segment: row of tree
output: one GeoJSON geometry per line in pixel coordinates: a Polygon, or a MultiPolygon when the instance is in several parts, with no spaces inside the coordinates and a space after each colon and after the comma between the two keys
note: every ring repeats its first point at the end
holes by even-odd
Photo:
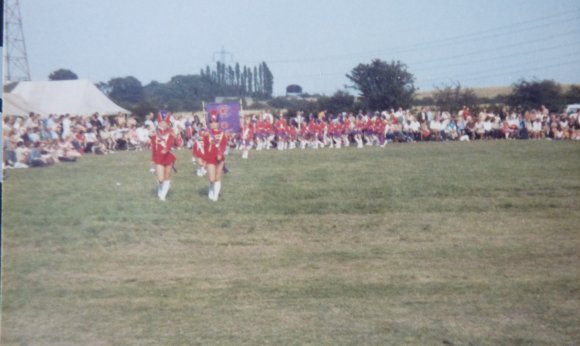
{"type": "Polygon", "coordinates": [[[451,86],[444,86],[436,88],[432,96],[426,97],[416,101],[415,106],[435,106],[440,109],[456,112],[464,106],[467,106],[473,109],[484,107],[498,108],[502,106],[508,106],[514,109],[525,110],[538,109],[543,105],[553,112],[559,112],[563,110],[567,104],[576,103],[580,102],[580,85],[572,85],[567,87],[550,80],[535,80],[529,81],[525,80],[521,80],[513,84],[511,92],[504,95],[500,94],[491,98],[487,97],[478,97],[475,91],[470,88],[462,88],[459,82],[451,86]]]}
{"type": "Polygon", "coordinates": [[[251,68],[246,66],[240,67],[239,63],[235,63],[235,67],[227,66],[221,62],[217,62],[217,66],[215,71],[211,71],[209,65],[204,69],[200,69],[200,76],[205,79],[209,80],[217,86],[219,95],[229,97],[234,96],[241,97],[250,96],[259,99],[271,99],[273,91],[273,75],[265,62],[251,68]]]}
{"type": "MultiPolygon", "coordinates": [[[[114,101],[120,105],[140,115],[160,109],[167,109],[173,111],[194,111],[201,110],[203,102],[213,102],[216,96],[235,97],[252,97],[263,101],[261,106],[288,110],[291,114],[298,111],[313,112],[324,110],[335,114],[339,112],[348,111],[356,112],[403,108],[409,108],[413,106],[434,106],[441,110],[456,112],[464,106],[474,109],[481,107],[502,107],[506,105],[514,108],[527,109],[538,108],[542,105],[555,112],[561,111],[566,104],[580,102],[580,86],[574,85],[565,90],[560,84],[549,80],[519,81],[513,85],[511,94],[498,96],[492,99],[478,97],[473,89],[464,88],[459,84],[437,87],[431,97],[419,99],[416,97],[415,78],[404,63],[397,61],[387,62],[377,59],[368,64],[358,64],[346,77],[354,84],[350,87],[360,93],[358,98],[345,91],[338,91],[332,96],[302,94],[302,98],[272,97],[274,77],[265,62],[251,68],[237,64],[230,66],[217,62],[215,70],[211,70],[209,66],[201,70],[199,75],[176,75],[167,83],[152,82],[144,86],[133,76],[113,78],[107,83],[97,83],[98,87],[114,101]]],[[[57,70],[50,75],[48,79],[77,79],[76,74],[66,70],[57,70]]]]}
{"type": "Polygon", "coordinates": [[[482,107],[499,110],[507,106],[513,109],[523,110],[538,109],[543,105],[553,112],[561,112],[567,104],[580,103],[580,85],[573,85],[566,88],[552,80],[522,80],[513,84],[511,93],[507,95],[498,95],[492,98],[479,97],[473,89],[461,87],[460,83],[436,87],[431,97],[416,98],[414,83],[414,76],[407,69],[406,65],[398,61],[386,62],[374,59],[370,64],[358,64],[347,77],[354,83],[353,88],[360,92],[360,97],[356,98],[343,91],[339,91],[330,97],[321,96],[316,98],[317,102],[296,99],[276,98],[269,103],[275,107],[289,109],[291,113],[301,110],[307,113],[325,110],[334,114],[345,111],[356,112],[360,110],[367,111],[379,111],[391,109],[428,106],[454,113],[467,106],[476,111],[482,107]]]}
{"type": "MultiPolygon", "coordinates": [[[[100,82],[95,85],[117,104],[137,114],[142,115],[161,109],[165,109],[173,111],[190,111],[202,109],[202,102],[213,102],[216,96],[233,97],[250,97],[260,100],[268,100],[272,98],[273,88],[273,75],[265,62],[253,67],[243,66],[242,68],[237,62],[234,67],[217,62],[214,71],[208,66],[197,75],[175,75],[166,83],[160,83],[155,80],[144,86],[137,78],[132,76],[111,78],[108,82],[100,82]]],[[[66,69],[59,69],[49,75],[49,80],[64,80],[79,79],[75,73],[66,69]]]]}

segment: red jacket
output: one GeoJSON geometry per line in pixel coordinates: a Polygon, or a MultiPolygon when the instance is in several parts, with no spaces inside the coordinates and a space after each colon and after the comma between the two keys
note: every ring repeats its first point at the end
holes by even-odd
{"type": "Polygon", "coordinates": [[[205,160],[208,164],[216,164],[220,162],[225,160],[224,154],[227,147],[228,139],[226,134],[219,130],[210,129],[203,137],[205,160]]]}
{"type": "Polygon", "coordinates": [[[175,162],[176,158],[171,152],[171,150],[175,142],[175,137],[170,129],[164,132],[156,131],[151,137],[152,161],[156,164],[167,166],[167,165],[171,165],[175,162]]]}

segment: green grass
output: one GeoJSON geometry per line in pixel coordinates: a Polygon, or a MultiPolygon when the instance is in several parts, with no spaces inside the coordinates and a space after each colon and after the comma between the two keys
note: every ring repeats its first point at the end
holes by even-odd
{"type": "Polygon", "coordinates": [[[231,172],[223,179],[221,200],[216,204],[207,199],[207,180],[194,175],[189,152],[178,151],[178,170],[166,203],[155,198],[153,178],[148,171],[149,153],[119,153],[107,156],[85,157],[77,164],[61,164],[47,169],[7,170],[4,185],[3,236],[2,345],[384,345],[574,345],[580,340],[580,212],[580,143],[499,141],[470,143],[422,143],[362,149],[252,152],[250,160],[241,160],[237,151],[227,159],[231,172]]]}

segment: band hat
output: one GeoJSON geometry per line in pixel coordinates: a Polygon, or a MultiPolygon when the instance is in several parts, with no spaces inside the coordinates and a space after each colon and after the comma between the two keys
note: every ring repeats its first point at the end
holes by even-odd
{"type": "Polygon", "coordinates": [[[162,110],[163,111],[159,111],[157,115],[157,119],[156,119],[158,123],[164,121],[168,123],[172,122],[171,121],[171,113],[170,113],[166,111],[162,110]]]}

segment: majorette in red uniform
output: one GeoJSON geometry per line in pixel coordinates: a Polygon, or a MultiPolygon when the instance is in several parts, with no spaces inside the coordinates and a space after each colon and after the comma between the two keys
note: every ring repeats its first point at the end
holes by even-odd
{"type": "Polygon", "coordinates": [[[157,129],[151,136],[152,160],[155,166],[155,172],[158,182],[158,198],[164,202],[170,187],[170,183],[171,179],[170,174],[176,160],[176,157],[170,152],[175,142],[175,136],[171,128],[171,114],[163,112],[160,112],[157,117],[157,129]]]}
{"type": "Polygon", "coordinates": [[[375,132],[378,136],[379,144],[383,148],[386,144],[385,134],[386,126],[387,125],[386,120],[381,117],[378,117],[375,124],[375,132]]]}
{"type": "Polygon", "coordinates": [[[260,117],[257,119],[256,126],[256,150],[259,151],[266,148],[265,143],[267,135],[267,129],[266,120],[265,120],[260,117]]]}
{"type": "Polygon", "coordinates": [[[287,122],[283,114],[280,114],[280,116],[275,123],[275,131],[277,139],[277,148],[278,150],[282,150],[286,149],[287,141],[288,137],[287,130],[287,122]]]}
{"type": "Polygon", "coordinates": [[[251,117],[247,116],[243,118],[243,122],[240,130],[240,134],[242,153],[242,159],[248,159],[249,151],[253,144],[254,130],[254,124],[252,124],[251,117]]]}
{"type": "Polygon", "coordinates": [[[344,114],[343,123],[342,122],[343,129],[342,127],[343,138],[343,142],[345,146],[349,146],[349,136],[353,135],[354,137],[354,123],[351,123],[351,120],[349,115],[344,114]]]}
{"type": "Polygon", "coordinates": [[[295,124],[291,122],[288,126],[287,131],[288,133],[289,149],[294,149],[296,144],[296,142],[298,139],[297,132],[297,128],[295,124]]]}
{"type": "Polygon", "coordinates": [[[193,156],[192,160],[197,163],[198,167],[195,173],[199,176],[203,176],[207,173],[206,169],[206,165],[204,148],[203,139],[206,132],[206,128],[200,128],[198,133],[196,133],[192,136],[194,140],[192,148],[192,156],[193,156]]]}
{"type": "MultiPolygon", "coordinates": [[[[341,123],[340,122],[339,118],[338,118],[331,120],[332,126],[332,138],[334,142],[336,148],[341,149],[343,131],[343,127],[341,123]]],[[[329,133],[330,131],[330,126],[329,128],[329,133]]]]}
{"type": "Polygon", "coordinates": [[[355,127],[354,138],[357,143],[357,148],[363,148],[363,144],[362,135],[364,130],[365,124],[361,115],[358,115],[355,121],[355,127]]]}
{"type": "Polygon", "coordinates": [[[210,123],[210,127],[203,138],[206,166],[210,183],[208,196],[210,200],[217,202],[221,188],[221,175],[224,169],[225,159],[225,153],[228,141],[227,135],[219,129],[219,118],[217,113],[211,113],[209,119],[210,123]]]}

